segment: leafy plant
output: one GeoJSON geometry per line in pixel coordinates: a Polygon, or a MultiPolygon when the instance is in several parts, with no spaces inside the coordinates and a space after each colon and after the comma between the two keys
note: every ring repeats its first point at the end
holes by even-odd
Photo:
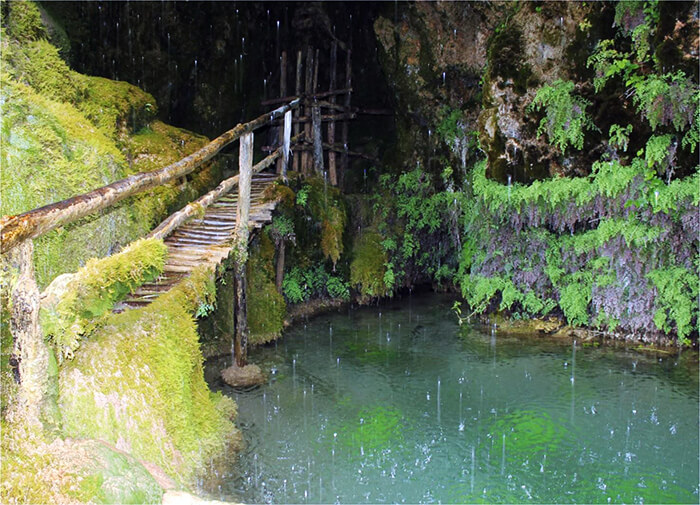
{"type": "Polygon", "coordinates": [[[559,79],[550,84],[540,88],[532,102],[528,107],[529,111],[545,109],[545,116],[541,121],[537,131],[538,136],[546,132],[551,143],[557,146],[563,153],[569,145],[579,150],[583,148],[584,130],[592,130],[599,131],[585,110],[590,105],[590,101],[573,94],[575,86],[573,82],[559,79]]]}

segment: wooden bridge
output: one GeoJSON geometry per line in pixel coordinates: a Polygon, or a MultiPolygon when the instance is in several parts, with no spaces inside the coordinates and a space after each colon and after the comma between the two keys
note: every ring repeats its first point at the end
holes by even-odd
{"type": "Polygon", "coordinates": [[[168,249],[166,264],[161,276],[154,282],[140,286],[121,304],[126,308],[146,305],[186,277],[196,267],[203,265],[216,266],[233,253],[234,275],[236,287],[236,328],[234,338],[237,364],[244,366],[246,358],[247,322],[245,295],[246,288],[245,269],[250,231],[270,223],[276,202],[263,201],[264,190],[279,178],[286,179],[290,150],[304,137],[303,132],[292,139],[292,111],[298,109],[302,98],[295,98],[288,103],[247,123],[237,125],[194,153],[173,164],[156,171],[136,174],[90,192],[17,215],[0,218],[0,253],[9,253],[10,262],[19,270],[18,280],[12,293],[11,329],[15,342],[15,349],[29,350],[44,339],[38,325],[40,295],[34,278],[33,257],[33,239],[53,230],[105,209],[130,196],[174,181],[194,171],[234,141],[239,140],[239,173],[224,180],[214,189],[170,216],[147,236],[163,239],[168,249]],[[280,146],[257,164],[253,165],[254,131],[263,126],[281,122],[280,146]],[[277,162],[276,173],[260,173],[277,162]]]}

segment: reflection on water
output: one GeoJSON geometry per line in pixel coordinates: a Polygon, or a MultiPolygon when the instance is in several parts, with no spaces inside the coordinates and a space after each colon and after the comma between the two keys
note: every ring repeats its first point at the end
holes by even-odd
{"type": "MultiPolygon", "coordinates": [[[[247,502],[298,503],[420,503],[427,502],[458,503],[488,502],[647,503],[698,503],[698,373],[696,356],[659,356],[536,339],[514,338],[457,325],[449,298],[427,295],[318,318],[289,330],[281,342],[253,352],[250,359],[270,371],[270,385],[239,394],[213,380],[211,386],[233,396],[239,404],[239,422],[247,442],[245,453],[231,461],[224,474],[211,479],[205,491],[216,497],[247,502]]],[[[207,365],[211,374],[225,365],[221,360],[207,365]]]]}

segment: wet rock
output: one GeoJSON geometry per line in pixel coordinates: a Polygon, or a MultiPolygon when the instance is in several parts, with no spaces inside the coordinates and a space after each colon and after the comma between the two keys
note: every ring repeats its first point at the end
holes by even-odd
{"type": "Polygon", "coordinates": [[[235,364],[221,371],[221,377],[227,384],[233,387],[250,387],[259,385],[265,382],[266,379],[261,370],[257,365],[247,365],[243,367],[238,367],[235,364]]]}

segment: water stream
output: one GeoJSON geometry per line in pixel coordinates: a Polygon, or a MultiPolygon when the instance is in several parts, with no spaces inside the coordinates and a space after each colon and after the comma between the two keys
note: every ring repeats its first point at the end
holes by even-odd
{"type": "Polygon", "coordinates": [[[457,326],[448,297],[425,295],[317,318],[290,328],[278,344],[253,351],[250,359],[271,372],[269,385],[247,392],[235,392],[214,379],[216,371],[226,365],[224,358],[207,364],[212,386],[233,396],[239,404],[239,420],[248,447],[203,489],[214,497],[251,503],[471,503],[475,502],[640,503],[698,503],[698,356],[652,355],[534,338],[508,337],[496,331],[457,326]]]}

